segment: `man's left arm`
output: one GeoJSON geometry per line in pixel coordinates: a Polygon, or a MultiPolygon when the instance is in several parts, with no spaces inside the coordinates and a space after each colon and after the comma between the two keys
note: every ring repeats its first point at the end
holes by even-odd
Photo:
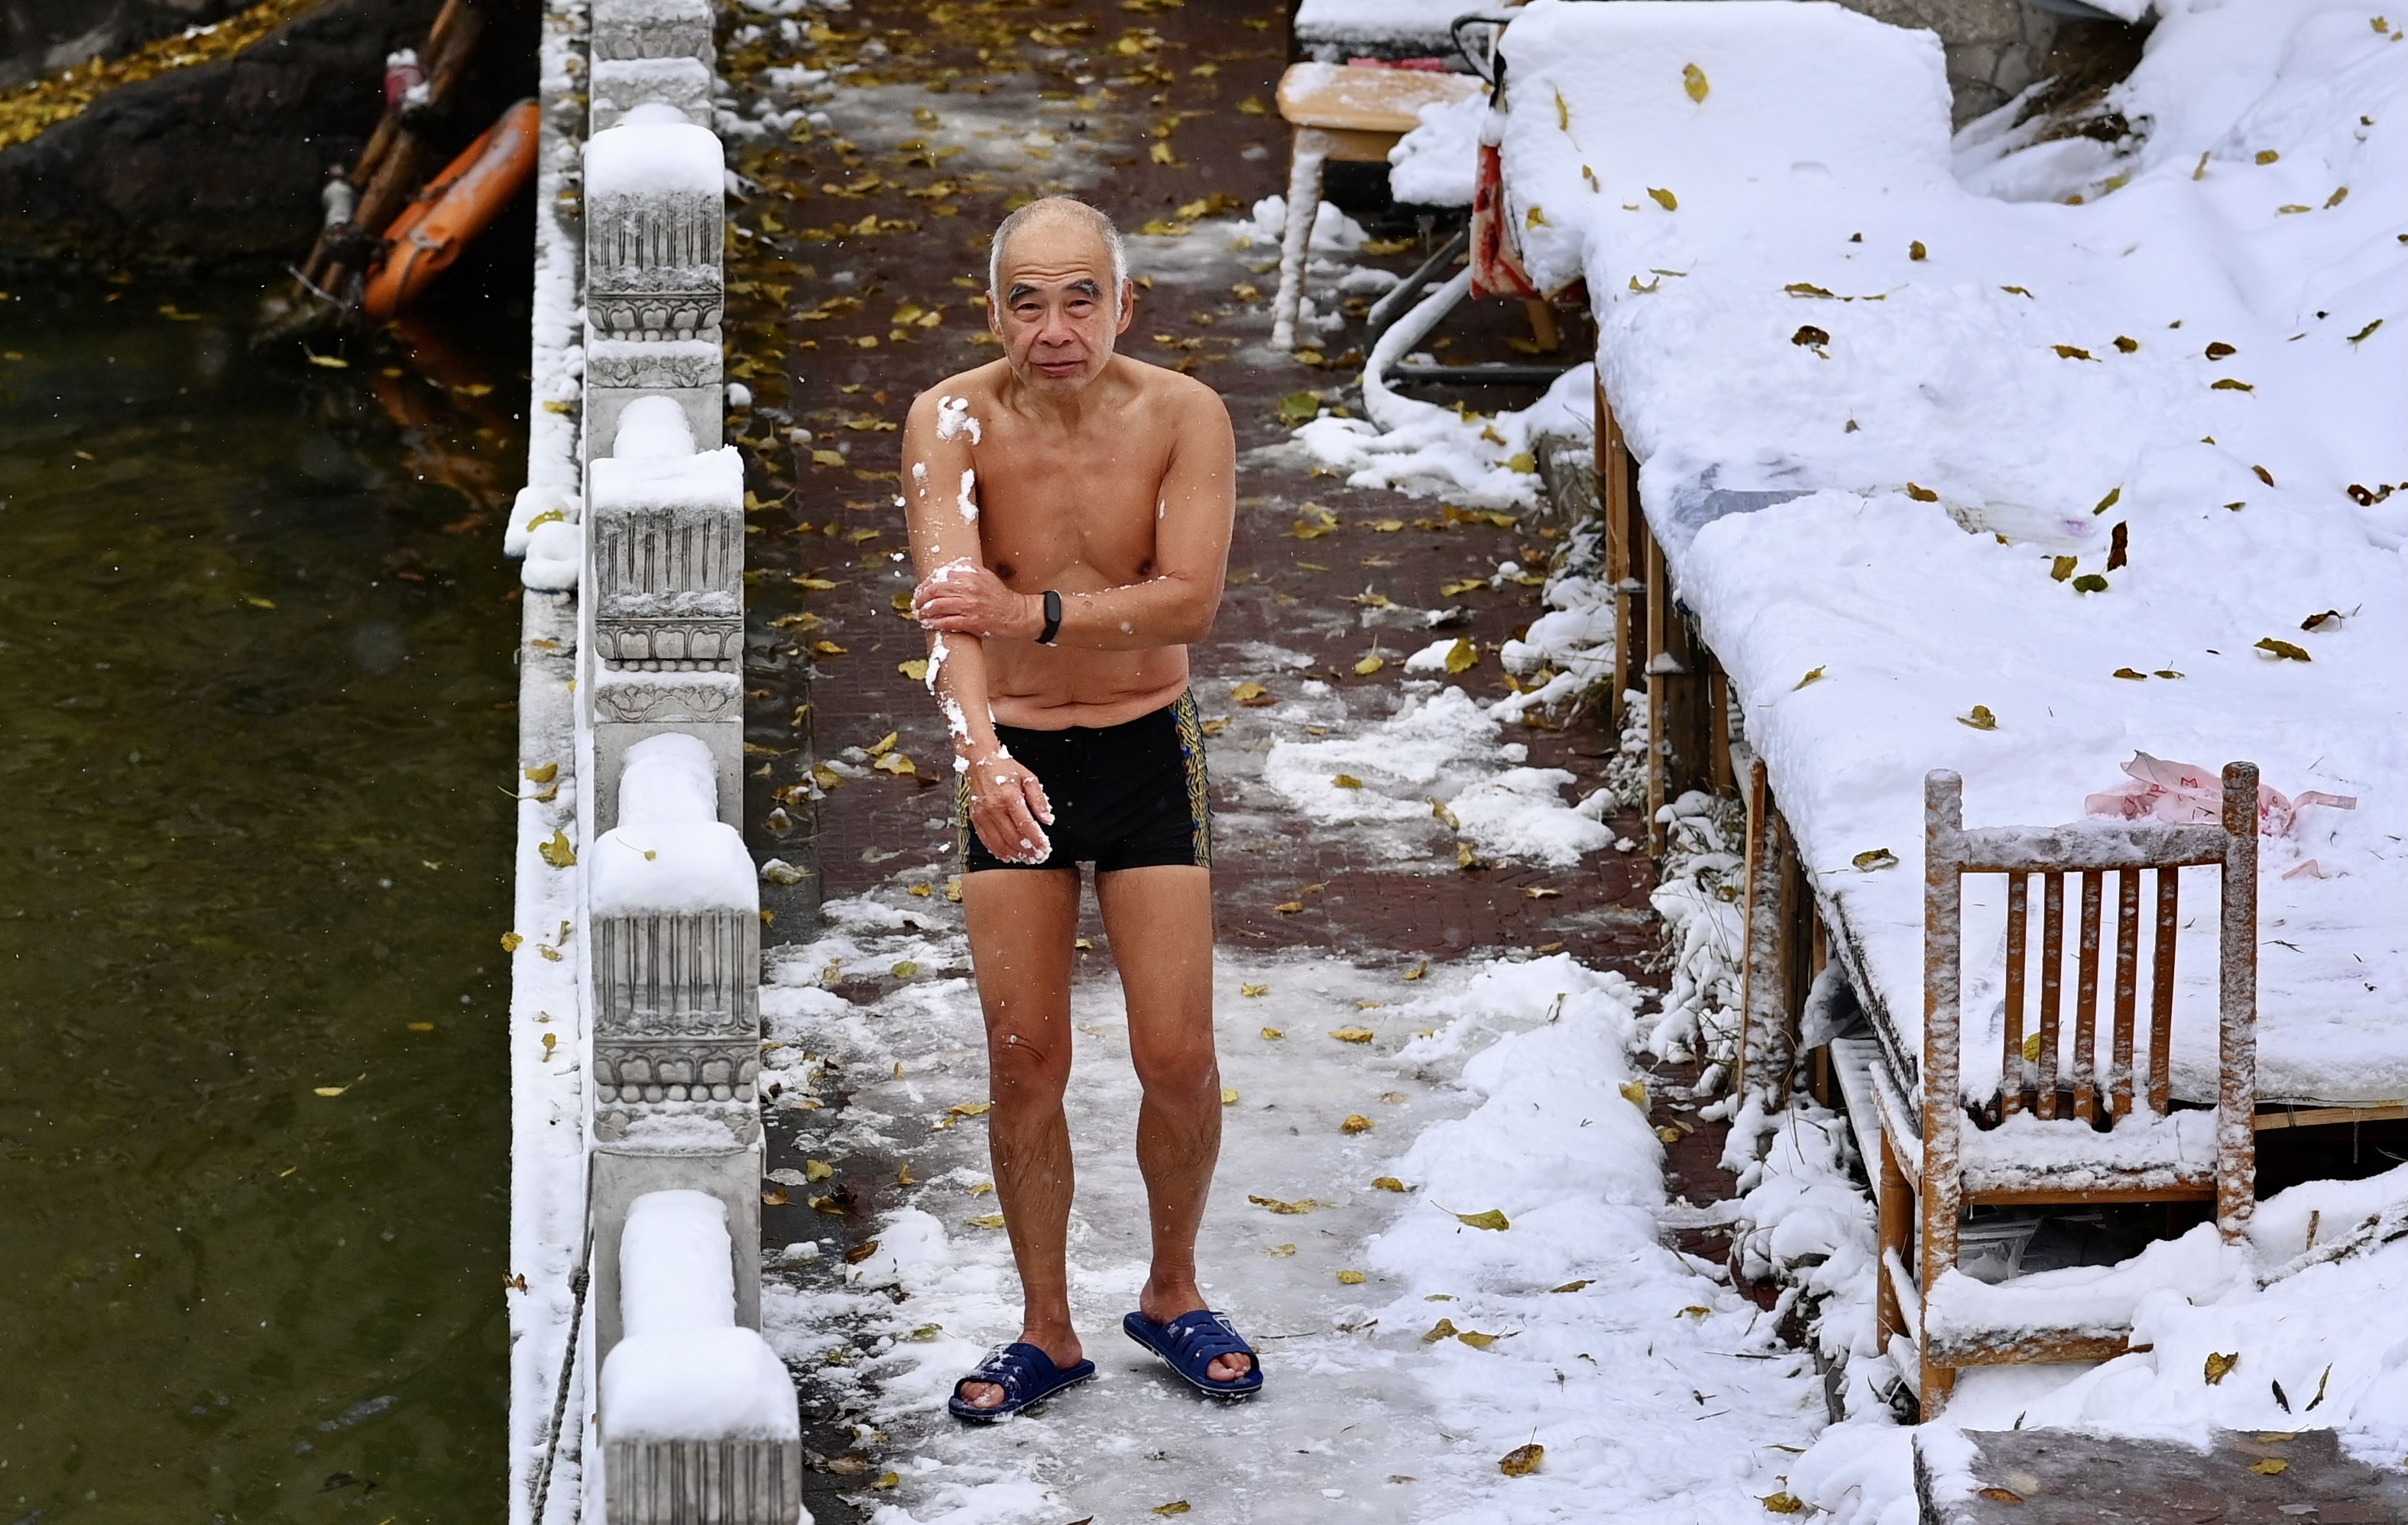
{"type": "MultiPolygon", "coordinates": [[[[1093,649],[1136,649],[1184,645],[1200,640],[1210,632],[1224,588],[1235,506],[1235,441],[1225,406],[1215,393],[1199,386],[1182,401],[1168,469],[1159,490],[1154,574],[1142,582],[1063,596],[1063,618],[1053,645],[1093,649]]],[[[1043,629],[1041,596],[1012,593],[989,575],[923,584],[918,613],[924,626],[1032,641],[1043,629]]]]}

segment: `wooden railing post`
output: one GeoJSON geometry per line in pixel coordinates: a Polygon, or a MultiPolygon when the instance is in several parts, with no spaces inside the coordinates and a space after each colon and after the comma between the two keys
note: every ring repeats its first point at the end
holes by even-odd
{"type": "Polygon", "coordinates": [[[2222,823],[2228,837],[2223,872],[2219,978],[2220,1076],[2217,1123],[2216,1201],[2219,1230],[2228,1244],[2242,1240],[2255,1205],[2258,834],[2258,770],[2254,763],[2236,761],[2223,770],[2222,823]]]}
{"type": "MultiPolygon", "coordinates": [[[[1940,1276],[1956,1263],[1961,1213],[1959,1054],[1961,991],[1961,887],[1959,864],[1962,804],[1962,779],[1954,772],[1938,769],[1926,776],[1926,795],[1922,1186],[1918,1195],[1922,1224],[1918,1278],[1927,1308],[1940,1276]]],[[[1933,1362],[1926,1328],[1920,1387],[1924,1420],[1931,1420],[1943,1409],[1954,1380],[1953,1370],[1933,1362]]]]}
{"type": "Polygon", "coordinates": [[[1687,791],[1710,787],[1711,774],[1705,654],[1670,591],[1669,574],[1659,543],[1649,537],[1646,560],[1646,690],[1649,701],[1650,791],[1648,803],[1650,852],[1662,852],[1669,824],[1660,820],[1665,805],[1687,791]]]}
{"type": "Polygon", "coordinates": [[[1617,737],[1627,722],[1625,694],[1644,683],[1646,613],[1644,572],[1647,534],[1637,489],[1637,470],[1599,379],[1596,390],[1598,475],[1606,514],[1606,577],[1615,595],[1613,667],[1608,710],[1609,734],[1617,737]]]}

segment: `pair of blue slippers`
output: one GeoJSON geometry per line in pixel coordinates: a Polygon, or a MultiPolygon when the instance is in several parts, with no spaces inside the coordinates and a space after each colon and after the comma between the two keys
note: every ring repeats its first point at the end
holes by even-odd
{"type": "MultiPolygon", "coordinates": [[[[1201,1309],[1158,1324],[1136,1311],[1125,1317],[1123,1329],[1129,1337],[1162,1360],[1175,1375],[1201,1394],[1229,1402],[1252,1397],[1261,1390],[1263,1378],[1260,1358],[1223,1314],[1201,1309]],[[1216,1380],[1208,1374],[1212,1361],[1238,1353],[1253,1358],[1249,1371],[1234,1380],[1216,1380]]],[[[948,1406],[953,1417],[971,1423],[990,1423],[1023,1411],[1068,1389],[1095,1378],[1097,1370],[1092,1360],[1082,1360],[1067,1368],[1057,1366],[1039,1347],[1023,1341],[996,1347],[972,1373],[958,1381],[948,1406]],[[974,1382],[1001,1386],[1006,1395],[1002,1404],[983,1408],[968,1404],[961,1388],[974,1382]]]]}

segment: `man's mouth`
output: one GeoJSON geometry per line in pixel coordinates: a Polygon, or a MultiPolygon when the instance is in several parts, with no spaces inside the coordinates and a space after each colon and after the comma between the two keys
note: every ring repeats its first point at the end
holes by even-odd
{"type": "Polygon", "coordinates": [[[1076,374],[1081,368],[1081,363],[1075,360],[1039,361],[1035,363],[1035,368],[1048,377],[1065,377],[1076,374]]]}

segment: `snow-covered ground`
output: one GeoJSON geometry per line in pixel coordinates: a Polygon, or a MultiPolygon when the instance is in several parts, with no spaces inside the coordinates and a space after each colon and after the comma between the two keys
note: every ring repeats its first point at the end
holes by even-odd
{"type": "Polygon", "coordinates": [[[941,899],[908,896],[930,867],[872,900],[830,907],[842,931],[781,960],[764,999],[791,1100],[809,1094],[818,1058],[835,1057],[853,1091],[815,1154],[900,1158],[919,1183],[878,1228],[879,1250],[845,1272],[845,1290],[808,1294],[773,1284],[765,1313],[781,1353],[841,1393],[890,1438],[881,1449],[897,1476],[879,1522],[1131,1519],[1184,1500],[1199,1518],[1237,1520],[1717,1520],[1756,1515],[1822,1420],[1822,1388],[1808,1358],[1775,1339],[1774,1322],[1711,1269],[1669,1249],[1660,1147],[1639,1105],[1646,1085],[1633,1059],[1640,991],[1562,955],[1532,960],[1360,966],[1319,958],[1223,958],[1217,990],[1226,1114],[1223,1159],[1198,1258],[1206,1292],[1263,1350],[1268,1389],[1254,1404],[1218,1409],[1176,1386],[1115,1328],[1145,1274],[1143,1194],[1130,1150],[1137,1100],[1116,990],[1089,982],[1073,1003],[1082,1046],[1070,1089],[1080,1191],[1071,1225],[1072,1296],[1100,1381],[996,1430],[967,1430],[942,1413],[942,1400],[983,1348],[1017,1335],[1018,1302],[1007,1243],[994,1222],[982,1122],[957,1110],[985,1098],[976,998],[960,971],[967,952],[941,899]],[[874,976],[905,959],[924,975],[864,1006],[820,988],[831,971],[874,976]],[[1545,1451],[1534,1472],[1506,1476],[1498,1462],[1531,1443],[1545,1451]],[[1505,1227],[1463,1222],[1495,1210],[1505,1227]]]}

